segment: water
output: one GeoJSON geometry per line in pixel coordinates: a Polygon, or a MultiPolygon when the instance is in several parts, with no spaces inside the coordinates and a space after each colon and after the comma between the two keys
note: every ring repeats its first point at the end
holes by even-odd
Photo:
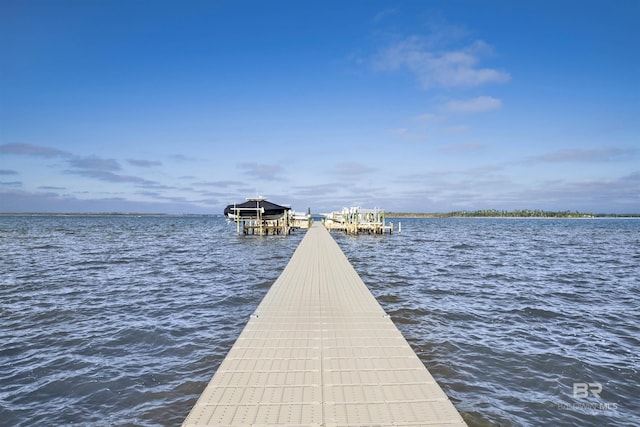
{"type": "MultiPolygon", "coordinates": [[[[0,217],[0,426],[66,425],[179,426],[257,305],[284,267],[303,236],[240,237],[220,217],[111,217],[0,217]]],[[[640,220],[452,219],[402,220],[402,235],[349,237],[338,233],[333,234],[352,264],[471,426],[535,426],[539,425],[624,426],[640,425],[640,255],[640,220]]]]}

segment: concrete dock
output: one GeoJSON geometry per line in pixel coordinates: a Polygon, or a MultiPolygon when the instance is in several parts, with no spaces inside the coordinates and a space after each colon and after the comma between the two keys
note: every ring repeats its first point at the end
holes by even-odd
{"type": "Polygon", "coordinates": [[[258,426],[263,425],[374,426],[466,426],[461,416],[362,281],[329,233],[321,224],[314,224],[308,231],[285,269],[266,295],[184,422],[182,426],[258,426]]]}

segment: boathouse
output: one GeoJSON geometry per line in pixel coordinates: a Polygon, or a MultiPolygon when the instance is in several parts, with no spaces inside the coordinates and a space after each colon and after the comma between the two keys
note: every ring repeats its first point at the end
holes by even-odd
{"type": "Polygon", "coordinates": [[[289,235],[292,225],[291,207],[279,205],[268,201],[263,197],[248,198],[244,203],[228,205],[224,210],[224,215],[229,220],[235,222],[238,234],[248,234],[267,235],[272,234],[289,235]]]}
{"type": "Polygon", "coordinates": [[[328,230],[340,230],[352,235],[356,235],[361,233],[370,234],[383,234],[387,232],[390,234],[393,232],[393,224],[385,225],[385,210],[380,208],[369,209],[358,207],[350,207],[348,208],[343,208],[342,211],[335,211],[325,215],[324,224],[328,230]]]}

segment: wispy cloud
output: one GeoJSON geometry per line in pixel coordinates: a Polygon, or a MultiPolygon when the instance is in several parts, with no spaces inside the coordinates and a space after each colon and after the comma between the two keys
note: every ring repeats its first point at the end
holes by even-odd
{"type": "Polygon", "coordinates": [[[114,171],[122,169],[120,165],[115,159],[106,159],[95,156],[89,156],[87,157],[75,157],[69,160],[70,166],[81,169],[96,171],[114,171]]]}
{"type": "Polygon", "coordinates": [[[477,143],[468,142],[466,143],[455,144],[447,145],[443,146],[438,149],[438,151],[448,153],[476,152],[484,149],[484,145],[477,143]]]}
{"type": "Polygon", "coordinates": [[[488,96],[482,96],[465,100],[450,100],[441,107],[442,111],[450,113],[480,113],[495,110],[501,108],[502,104],[501,100],[488,96]]]}
{"type": "Polygon", "coordinates": [[[399,139],[403,140],[407,142],[420,142],[425,141],[429,138],[425,133],[419,131],[417,132],[411,129],[407,128],[394,128],[387,130],[389,134],[399,139]]]}
{"type": "Polygon", "coordinates": [[[360,163],[354,162],[344,162],[336,164],[332,169],[331,173],[338,175],[345,176],[358,176],[368,174],[374,172],[376,169],[366,165],[360,163]]]}
{"type": "Polygon", "coordinates": [[[182,154],[176,154],[169,156],[172,160],[180,162],[194,162],[198,161],[198,159],[194,157],[187,156],[182,154]]]}
{"type": "Polygon", "coordinates": [[[443,117],[440,115],[432,113],[424,113],[417,116],[415,116],[414,120],[421,124],[428,125],[436,124],[437,123],[442,121],[443,117]]]}
{"type": "Polygon", "coordinates": [[[14,170],[0,169],[0,175],[6,175],[4,176],[11,175],[16,175],[20,174],[18,172],[14,170]]]}
{"type": "Polygon", "coordinates": [[[50,158],[57,157],[72,157],[71,153],[53,148],[49,147],[35,145],[31,144],[14,143],[12,144],[6,144],[0,145],[0,153],[5,154],[23,155],[30,156],[50,158]]]}
{"type": "Polygon", "coordinates": [[[195,186],[218,187],[227,188],[233,186],[237,186],[244,185],[244,183],[239,181],[227,180],[224,180],[220,181],[209,181],[195,182],[191,184],[195,186]]]}
{"type": "Polygon", "coordinates": [[[73,174],[96,179],[107,182],[118,183],[135,183],[139,184],[152,183],[152,182],[139,177],[126,175],[117,174],[111,171],[105,170],[101,170],[81,169],[76,170],[70,170],[64,171],[69,174],[73,174]]]}
{"type": "Polygon", "coordinates": [[[162,162],[158,161],[154,161],[141,159],[128,159],[127,162],[132,165],[134,166],[141,167],[150,167],[161,166],[162,162]]]}
{"type": "Polygon", "coordinates": [[[423,38],[416,36],[412,36],[383,48],[374,59],[373,63],[375,69],[383,71],[395,71],[407,68],[417,79],[424,90],[437,87],[447,88],[462,87],[473,87],[489,83],[504,83],[510,80],[510,73],[490,68],[482,68],[478,65],[481,59],[491,54],[492,50],[488,44],[481,40],[477,40],[463,47],[456,49],[441,49],[433,45],[433,38],[429,42],[423,38]]]}
{"type": "Polygon", "coordinates": [[[385,9],[379,12],[374,16],[373,21],[375,23],[379,23],[386,20],[391,17],[397,14],[397,9],[389,8],[390,9],[385,9]]]}
{"type": "Polygon", "coordinates": [[[487,166],[474,171],[470,169],[458,172],[411,174],[401,177],[400,182],[413,184],[403,193],[399,193],[402,198],[416,197],[421,194],[432,202],[439,205],[441,209],[464,209],[492,208],[505,209],[534,208],[556,210],[574,209],[598,212],[637,212],[640,189],[640,170],[617,178],[593,179],[561,179],[543,180],[526,184],[517,183],[510,177],[501,173],[502,167],[487,166]]]}
{"type": "Polygon", "coordinates": [[[96,156],[77,156],[72,153],[54,148],[50,147],[30,144],[5,144],[0,146],[0,153],[5,154],[50,158],[60,157],[66,159],[67,163],[73,168],[88,170],[103,171],[113,171],[122,169],[120,165],[115,159],[107,159],[96,156]]]}
{"type": "Polygon", "coordinates": [[[106,182],[115,183],[127,183],[134,184],[139,187],[158,189],[174,189],[174,187],[166,186],[154,181],[137,176],[115,173],[122,168],[119,163],[114,159],[106,159],[95,156],[90,156],[86,157],[76,157],[69,160],[69,165],[73,168],[63,171],[68,174],[73,174],[95,179],[106,182]]]}
{"type": "Polygon", "coordinates": [[[62,191],[67,189],[65,187],[51,186],[39,186],[38,189],[43,190],[58,191],[62,191]]]}
{"type": "Polygon", "coordinates": [[[527,200],[530,206],[542,206],[549,205],[553,208],[585,210],[596,212],[623,212],[630,213],[637,212],[638,206],[638,194],[640,194],[640,170],[617,178],[580,180],[570,181],[560,180],[553,182],[547,182],[525,189],[520,193],[514,194],[514,201],[527,200]]]}
{"type": "MultiPolygon", "coordinates": [[[[0,146],[0,153],[18,155],[49,158],[60,157],[64,159],[70,168],[62,172],[113,183],[127,183],[134,184],[139,187],[158,189],[174,189],[174,187],[165,186],[157,182],[140,177],[115,173],[122,169],[120,164],[116,159],[110,158],[103,158],[95,155],[89,156],[78,156],[68,152],[49,147],[29,144],[6,144],[0,146]]],[[[143,165],[154,165],[160,162],[138,161],[143,165]]],[[[16,171],[4,170],[4,175],[11,174],[16,171]]],[[[52,187],[48,189],[59,189],[52,187]]]]}
{"type": "Polygon", "coordinates": [[[265,180],[276,180],[281,179],[281,175],[285,170],[278,164],[263,164],[252,162],[246,162],[238,164],[238,168],[244,171],[244,173],[254,178],[265,180]]]}
{"type": "Polygon", "coordinates": [[[54,192],[31,192],[14,189],[4,189],[0,187],[0,201],[2,201],[2,209],[8,212],[127,212],[149,213],[168,212],[174,213],[194,212],[210,213],[210,208],[206,208],[193,203],[208,204],[202,200],[188,202],[176,197],[173,203],[170,197],[160,201],[132,201],[123,197],[85,198],[79,199],[75,197],[54,192]]]}
{"type": "Polygon", "coordinates": [[[538,156],[534,156],[527,159],[524,163],[549,163],[572,162],[608,162],[625,160],[632,156],[636,155],[637,150],[627,148],[611,147],[606,148],[590,149],[567,149],[555,151],[538,156]]]}
{"type": "Polygon", "coordinates": [[[451,125],[453,126],[449,126],[442,128],[442,131],[449,134],[454,134],[461,133],[465,132],[469,130],[469,126],[465,125],[451,125]]]}
{"type": "Polygon", "coordinates": [[[327,183],[323,184],[300,186],[294,186],[293,188],[296,196],[310,196],[317,197],[327,195],[331,195],[336,193],[337,183],[327,183]]]}

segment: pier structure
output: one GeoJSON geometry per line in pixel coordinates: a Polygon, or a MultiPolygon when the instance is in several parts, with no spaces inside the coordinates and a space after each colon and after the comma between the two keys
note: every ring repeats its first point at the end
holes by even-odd
{"type": "Polygon", "coordinates": [[[224,213],[228,220],[235,222],[237,233],[247,235],[288,235],[294,227],[291,209],[286,206],[282,206],[269,202],[264,197],[248,198],[245,203],[229,205],[225,208],[224,213]]]}
{"type": "Polygon", "coordinates": [[[291,219],[291,227],[294,229],[307,229],[311,227],[312,221],[311,215],[309,213],[307,214],[295,212],[292,212],[291,219]]]}
{"type": "Polygon", "coordinates": [[[367,209],[359,207],[344,208],[340,211],[333,212],[325,215],[325,225],[328,230],[340,230],[352,235],[356,235],[361,233],[372,234],[383,234],[387,232],[390,234],[393,232],[393,224],[385,225],[385,210],[376,208],[372,209],[367,209]]]}
{"type": "Polygon", "coordinates": [[[236,225],[237,233],[247,235],[289,235],[293,227],[289,216],[285,213],[281,218],[275,219],[263,219],[260,212],[258,212],[258,218],[252,218],[238,217],[233,220],[236,225]]]}
{"type": "Polygon", "coordinates": [[[328,231],[320,224],[314,223],[307,232],[288,264],[249,319],[244,329],[183,423],[183,427],[256,425],[367,426],[465,426],[463,419],[353,268],[328,231]]]}

